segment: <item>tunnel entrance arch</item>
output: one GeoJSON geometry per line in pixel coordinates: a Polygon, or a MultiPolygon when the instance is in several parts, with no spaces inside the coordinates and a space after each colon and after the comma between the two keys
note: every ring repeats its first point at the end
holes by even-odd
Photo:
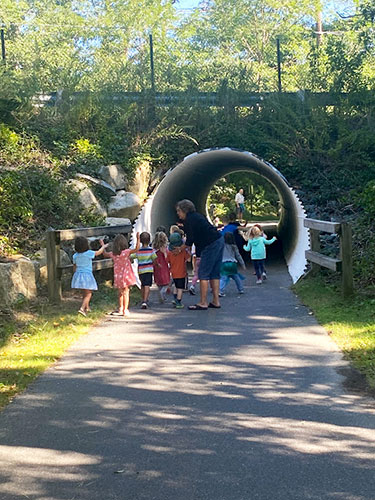
{"type": "Polygon", "coordinates": [[[228,148],[217,148],[204,150],[187,156],[178,164],[167,172],[153,194],[146,203],[135,225],[134,230],[139,231],[147,230],[153,234],[158,225],[170,225],[176,222],[175,204],[180,200],[185,198],[193,201],[198,211],[206,214],[206,201],[211,189],[220,178],[237,171],[244,171],[258,174],[272,184],[280,198],[280,218],[276,229],[277,235],[281,242],[288,269],[294,283],[303,274],[306,265],[305,252],[309,247],[309,239],[307,229],[303,227],[303,220],[305,212],[301,203],[283,175],[269,163],[259,158],[254,153],[228,148]]]}

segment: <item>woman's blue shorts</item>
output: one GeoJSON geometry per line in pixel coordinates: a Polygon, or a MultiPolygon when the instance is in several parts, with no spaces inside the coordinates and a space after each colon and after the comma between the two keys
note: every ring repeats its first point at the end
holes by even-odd
{"type": "Polygon", "coordinates": [[[201,254],[201,259],[198,271],[198,276],[200,280],[205,280],[220,279],[220,273],[223,253],[224,247],[224,239],[222,235],[219,238],[204,248],[201,254]]]}

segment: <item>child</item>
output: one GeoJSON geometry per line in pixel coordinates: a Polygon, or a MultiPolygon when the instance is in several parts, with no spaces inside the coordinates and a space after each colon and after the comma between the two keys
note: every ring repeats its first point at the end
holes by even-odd
{"type": "Polygon", "coordinates": [[[167,259],[167,253],[168,239],[165,233],[159,230],[155,235],[153,247],[156,252],[157,258],[153,261],[154,273],[154,280],[157,286],[158,286],[160,302],[162,303],[166,301],[166,295],[168,287],[170,283],[170,274],[169,267],[167,259]]]}
{"type": "Polygon", "coordinates": [[[190,258],[190,254],[186,248],[181,248],[183,244],[182,237],[178,232],[170,234],[170,242],[167,260],[169,263],[171,272],[176,289],[176,294],[173,303],[177,309],[181,309],[184,307],[181,301],[184,289],[185,289],[185,281],[187,273],[186,270],[186,263],[190,258]]]}
{"type": "Polygon", "coordinates": [[[175,225],[171,225],[170,228],[170,235],[176,233],[180,234],[181,237],[183,237],[184,233],[182,229],[179,226],[175,225]]]}
{"type": "Polygon", "coordinates": [[[153,270],[153,262],[157,257],[156,252],[150,247],[151,235],[147,232],[142,232],[140,235],[140,242],[142,245],[136,254],[136,257],[138,261],[138,272],[141,283],[141,290],[142,300],[141,309],[148,309],[148,301],[150,292],[150,288],[152,284],[153,270]]]}
{"type": "Polygon", "coordinates": [[[262,232],[257,226],[253,226],[249,231],[247,235],[249,239],[246,245],[244,245],[244,250],[249,251],[251,250],[251,258],[253,262],[255,271],[257,278],[256,284],[262,284],[262,278],[266,280],[266,275],[264,267],[265,260],[266,256],[266,252],[265,245],[269,245],[276,241],[276,237],[271,238],[273,239],[268,240],[263,236],[261,236],[262,232]]]}
{"type": "Polygon", "coordinates": [[[133,249],[128,249],[128,242],[124,235],[120,234],[116,235],[113,244],[113,248],[112,252],[104,252],[104,256],[113,260],[114,266],[114,287],[118,289],[118,299],[119,305],[118,312],[113,314],[129,317],[129,295],[130,287],[136,284],[136,278],[131,263],[130,256],[136,254],[139,249],[140,245],[139,233],[136,234],[137,238],[136,247],[133,249]]]}
{"type": "Polygon", "coordinates": [[[71,287],[77,289],[81,289],[83,293],[83,298],[81,306],[78,312],[84,316],[90,311],[89,305],[92,295],[92,291],[98,289],[97,284],[92,271],[92,260],[97,256],[101,255],[107,246],[101,239],[101,247],[99,250],[95,251],[89,249],[89,243],[86,237],[80,236],[75,239],[75,252],[73,256],[73,266],[74,274],[72,278],[71,287]]]}
{"type": "Polygon", "coordinates": [[[198,274],[199,267],[201,258],[196,249],[195,245],[193,243],[192,248],[192,258],[193,276],[189,290],[190,294],[192,295],[196,295],[196,293],[195,286],[199,279],[198,274]]]}
{"type": "Polygon", "coordinates": [[[220,291],[220,295],[221,297],[225,296],[224,291],[231,277],[235,281],[239,294],[244,294],[244,290],[242,280],[238,272],[238,262],[244,270],[246,269],[244,261],[240,254],[236,244],[235,243],[234,235],[230,232],[226,232],[224,235],[224,242],[225,242],[223,255],[221,268],[220,291]]]}
{"type": "MultiPolygon", "coordinates": [[[[170,226],[170,235],[174,233],[177,233],[181,235],[182,240],[183,244],[184,244],[186,240],[185,237],[183,229],[176,224],[170,226]]],[[[186,270],[186,275],[185,282],[184,291],[187,291],[188,289],[188,274],[186,270]]],[[[174,295],[176,295],[176,288],[174,284],[173,287],[174,295]]],[[[173,279],[171,284],[172,285],[173,283],[173,279]]]]}
{"type": "MultiPolygon", "coordinates": [[[[254,227],[258,227],[261,232],[260,236],[264,237],[266,240],[267,238],[266,232],[265,234],[261,225],[257,223],[258,224],[254,224],[254,227]]],[[[267,278],[267,272],[264,264],[264,269],[262,275],[263,280],[266,280],[267,278]]],[[[256,274],[255,270],[253,274],[256,275],[256,274]]]]}

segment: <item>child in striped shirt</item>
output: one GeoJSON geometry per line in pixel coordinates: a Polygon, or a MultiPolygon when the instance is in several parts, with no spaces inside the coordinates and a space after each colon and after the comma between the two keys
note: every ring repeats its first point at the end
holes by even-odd
{"type": "Polygon", "coordinates": [[[150,245],[151,237],[148,232],[142,232],[140,235],[140,242],[142,246],[138,251],[136,255],[138,262],[138,272],[141,283],[141,290],[142,300],[141,309],[148,309],[148,301],[150,292],[150,288],[152,284],[153,272],[153,262],[157,257],[157,256],[154,250],[150,245]]]}

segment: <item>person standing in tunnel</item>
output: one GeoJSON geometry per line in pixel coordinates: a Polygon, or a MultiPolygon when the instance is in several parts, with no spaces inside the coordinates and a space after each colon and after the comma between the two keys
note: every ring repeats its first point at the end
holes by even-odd
{"type": "Polygon", "coordinates": [[[186,246],[190,247],[194,244],[201,257],[198,275],[200,282],[200,302],[189,307],[190,310],[206,310],[209,308],[220,308],[219,296],[221,263],[224,247],[224,239],[221,233],[208,221],[206,217],[196,211],[194,203],[189,200],[185,199],[178,202],[176,206],[176,211],[178,216],[183,222],[186,235],[186,246]],[[212,302],[209,303],[207,298],[209,285],[210,283],[213,295],[212,302]]]}
{"type": "Polygon", "coordinates": [[[236,206],[237,216],[240,221],[243,217],[244,209],[245,208],[244,203],[245,199],[244,198],[244,192],[242,188],[240,188],[238,192],[235,196],[235,200],[236,206]]]}

